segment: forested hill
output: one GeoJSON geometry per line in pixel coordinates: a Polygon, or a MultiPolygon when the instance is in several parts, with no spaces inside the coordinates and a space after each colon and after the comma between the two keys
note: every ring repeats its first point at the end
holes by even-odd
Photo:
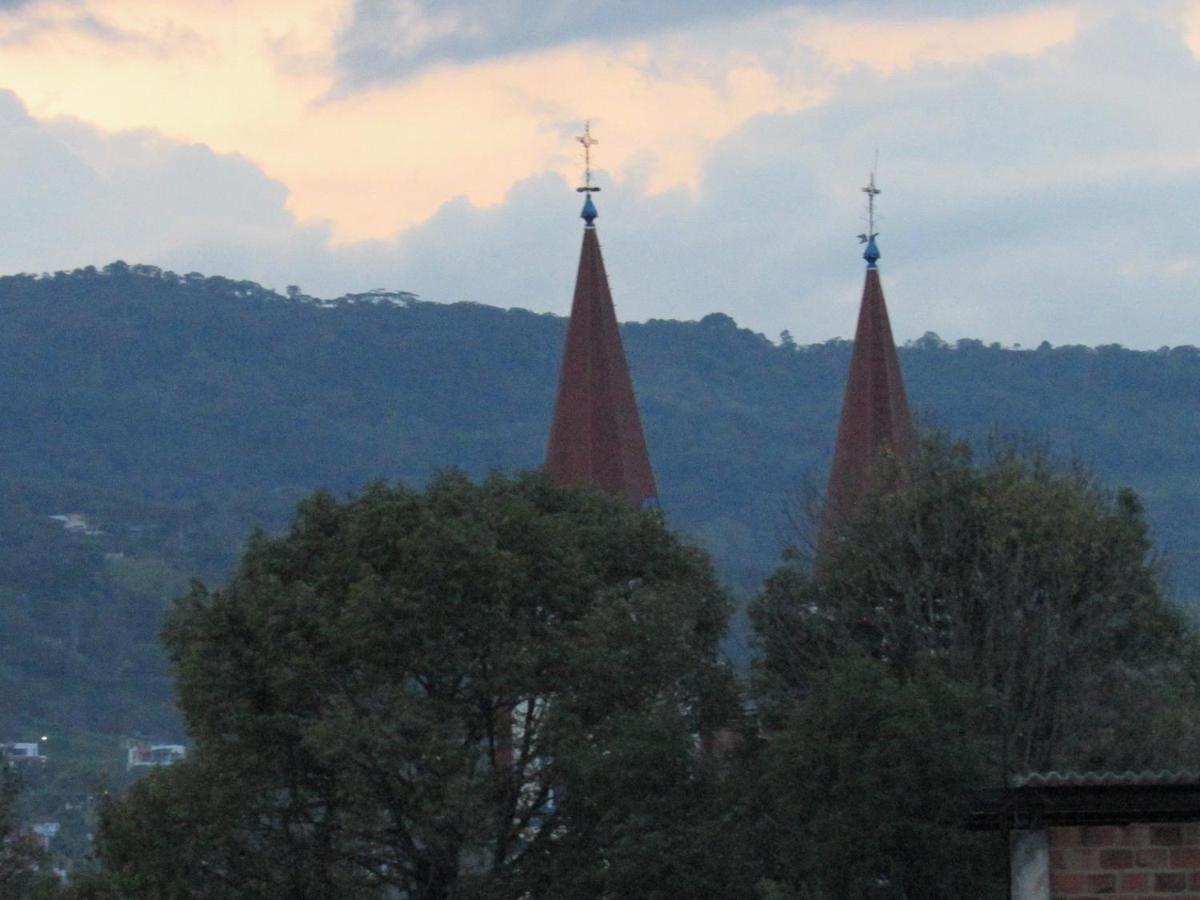
{"type": "MultiPolygon", "coordinates": [[[[433,305],[408,295],[374,293],[321,302],[293,290],[284,297],[253,284],[116,263],[101,270],[0,278],[0,467],[4,482],[0,529],[0,678],[27,684],[41,665],[51,677],[114,685],[135,676],[163,687],[154,638],[163,599],[193,576],[222,580],[251,526],[280,527],[302,496],[322,485],[344,493],[378,478],[422,482],[438,467],[459,466],[474,474],[539,464],[547,435],[565,324],[563,318],[473,304],[433,305]],[[45,517],[83,512],[92,535],[45,517]]],[[[694,535],[711,549],[727,582],[745,593],[775,565],[806,481],[821,485],[828,463],[851,344],[779,345],[715,313],[698,322],[656,321],[625,326],[624,333],[665,511],[673,525],[694,535]]],[[[956,433],[983,439],[996,428],[1042,438],[1058,453],[1090,460],[1107,482],[1137,488],[1173,569],[1177,596],[1200,598],[1200,352],[1192,347],[1138,353],[1115,346],[1013,350],[969,340],[950,347],[929,336],[900,352],[912,405],[927,419],[956,433]]],[[[61,715],[62,697],[47,695],[41,715],[61,715]]]]}

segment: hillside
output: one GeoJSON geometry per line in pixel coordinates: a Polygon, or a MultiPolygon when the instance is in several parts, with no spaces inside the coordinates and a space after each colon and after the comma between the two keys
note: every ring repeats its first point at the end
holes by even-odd
{"type": "MultiPolygon", "coordinates": [[[[275,294],[254,284],[115,264],[99,270],[0,278],[0,397],[2,494],[0,560],[0,696],[19,699],[0,708],[0,739],[41,726],[109,733],[177,731],[156,635],[163,605],[193,577],[222,581],[251,527],[280,528],[300,498],[320,486],[346,493],[376,478],[422,482],[437,467],[459,466],[471,473],[538,465],[547,435],[565,321],[557,317],[472,304],[434,305],[404,294],[369,294],[332,301],[275,294]],[[83,513],[83,523],[47,517],[83,513]]],[[[726,581],[744,595],[775,565],[807,485],[821,486],[828,462],[851,344],[779,345],[717,313],[697,322],[653,321],[625,326],[624,333],[666,514],[671,523],[709,546],[726,581]]],[[[967,340],[951,347],[931,335],[900,351],[911,402],[927,421],[982,441],[995,430],[1033,435],[1060,454],[1089,460],[1109,485],[1131,485],[1143,495],[1179,599],[1200,598],[1200,352],[1191,347],[1140,353],[1113,346],[1014,350],[967,340]]]]}

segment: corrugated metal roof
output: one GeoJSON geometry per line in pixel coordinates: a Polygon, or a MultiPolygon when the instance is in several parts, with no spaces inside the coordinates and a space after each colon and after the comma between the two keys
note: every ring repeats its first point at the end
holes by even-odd
{"type": "Polygon", "coordinates": [[[1077,772],[1073,771],[1061,772],[1039,772],[1010,776],[1009,787],[1018,788],[1093,787],[1118,786],[1185,786],[1200,785],[1200,773],[1188,770],[1135,771],[1116,772],[1107,771],[1077,772]]]}

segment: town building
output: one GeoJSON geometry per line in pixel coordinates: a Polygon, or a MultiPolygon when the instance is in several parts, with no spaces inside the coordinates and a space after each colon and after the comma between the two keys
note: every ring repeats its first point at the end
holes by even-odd
{"type": "Polygon", "coordinates": [[[138,740],[129,740],[127,744],[127,771],[139,768],[148,768],[169,766],[181,761],[186,757],[186,747],[178,744],[159,744],[138,740]]]}
{"type": "Polygon", "coordinates": [[[982,793],[975,803],[969,824],[975,829],[1007,831],[1010,848],[1010,895],[1013,900],[1060,900],[1106,896],[1135,898],[1200,897],[1200,776],[1193,772],[1037,773],[1010,778],[1005,788],[982,793]]]}
{"type": "Polygon", "coordinates": [[[16,742],[4,744],[0,744],[0,755],[6,761],[11,763],[46,762],[48,757],[41,753],[41,743],[37,741],[32,742],[16,742]]]}

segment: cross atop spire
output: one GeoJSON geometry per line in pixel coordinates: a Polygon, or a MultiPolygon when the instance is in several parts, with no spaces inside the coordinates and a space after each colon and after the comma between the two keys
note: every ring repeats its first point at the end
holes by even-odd
{"type": "Polygon", "coordinates": [[[600,187],[591,185],[592,173],[590,159],[590,153],[591,147],[599,143],[590,133],[590,121],[586,121],[583,135],[577,137],[576,140],[584,147],[585,165],[585,178],[584,185],[577,188],[577,192],[591,193],[600,191],[600,187]]]}
{"type": "Polygon", "coordinates": [[[882,192],[875,184],[875,170],[877,166],[877,152],[876,161],[871,171],[868,185],[861,189],[867,195],[868,215],[868,228],[866,232],[858,235],[860,243],[866,244],[863,257],[867,262],[869,269],[874,269],[880,256],[875,240],[879,233],[875,231],[874,220],[874,207],[875,197],[882,192]]]}
{"type": "Polygon", "coordinates": [[[874,236],[878,233],[874,231],[874,202],[875,196],[881,193],[881,189],[877,188],[874,181],[875,174],[873,170],[870,175],[869,184],[861,189],[868,195],[868,209],[869,235],[874,236]]]}
{"type": "Polygon", "coordinates": [[[581,215],[589,229],[594,227],[594,220],[599,216],[591,195],[601,190],[600,187],[592,185],[592,173],[590,161],[590,149],[599,142],[590,134],[590,121],[586,121],[585,125],[584,134],[575,139],[583,146],[585,160],[584,185],[577,188],[577,192],[585,193],[585,201],[581,215]]]}

